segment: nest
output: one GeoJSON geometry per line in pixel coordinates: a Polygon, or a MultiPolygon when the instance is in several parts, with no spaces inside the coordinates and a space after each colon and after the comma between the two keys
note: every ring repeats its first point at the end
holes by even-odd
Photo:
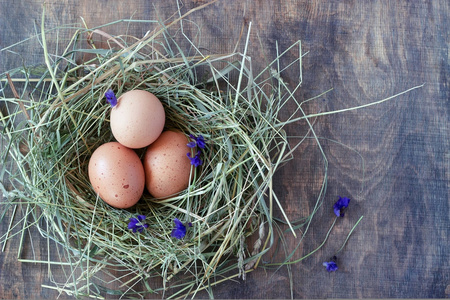
{"type": "MultiPolygon", "coordinates": [[[[4,81],[13,91],[14,97],[1,99],[7,103],[1,113],[3,177],[2,193],[7,199],[2,211],[22,209],[25,216],[16,223],[12,222],[3,240],[9,239],[14,228],[22,227],[21,232],[34,225],[49,242],[48,257],[38,261],[63,267],[67,276],[64,280],[53,280],[54,286],[47,286],[74,296],[97,296],[115,294],[124,297],[140,297],[155,292],[162,293],[172,288],[171,297],[192,295],[221,281],[240,276],[256,268],[261,257],[271,246],[270,237],[273,232],[273,208],[279,203],[272,188],[274,172],[291,157],[292,151],[283,127],[296,120],[280,121],[279,112],[294,96],[280,77],[279,56],[259,74],[252,74],[251,58],[244,52],[219,55],[203,55],[191,40],[180,34],[182,16],[166,25],[161,23],[143,37],[113,36],[99,29],[78,28],[63,54],[54,57],[48,52],[43,24],[41,37],[46,68],[37,78],[32,78],[27,68],[14,69],[11,74],[14,78],[24,75],[29,97],[20,96],[14,88],[14,80],[7,76],[4,81]],[[110,88],[118,95],[133,89],[148,90],[160,99],[166,111],[166,129],[175,129],[185,133],[204,136],[207,144],[202,166],[194,169],[189,187],[178,195],[162,200],[145,193],[138,204],[128,209],[115,209],[100,200],[90,185],[87,169],[90,156],[99,145],[113,140],[108,119],[110,107],[103,96],[110,88]],[[192,223],[181,241],[170,236],[175,218],[192,223]],[[128,220],[139,215],[145,215],[148,228],[135,234],[127,228],[128,220]],[[97,34],[107,37],[110,48],[98,48],[94,39],[97,34]],[[185,55],[179,43],[180,35],[184,44],[195,50],[194,55],[185,55]],[[86,37],[92,48],[79,48],[86,37]],[[256,241],[249,246],[247,240],[254,233],[256,241]],[[151,286],[156,277],[160,278],[161,286],[151,286]],[[112,277],[111,281],[105,281],[105,274],[112,277]]],[[[301,66],[301,53],[290,66],[301,66]]],[[[286,51],[300,48],[299,41],[286,51]]],[[[299,103],[292,116],[302,110],[299,103]]]]}

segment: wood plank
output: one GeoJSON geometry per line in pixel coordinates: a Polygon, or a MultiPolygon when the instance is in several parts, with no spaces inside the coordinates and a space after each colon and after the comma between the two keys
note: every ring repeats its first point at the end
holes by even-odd
{"type": "MultiPolygon", "coordinates": [[[[332,205],[340,195],[353,199],[344,218],[339,219],[326,245],[305,261],[277,271],[260,269],[247,275],[246,281],[238,280],[217,286],[214,290],[216,298],[434,298],[449,297],[450,258],[448,237],[450,233],[449,182],[449,56],[449,3],[445,1],[289,1],[257,0],[253,1],[220,1],[189,16],[192,23],[185,22],[187,35],[198,39],[198,46],[207,53],[222,53],[232,51],[241,33],[252,22],[250,54],[256,71],[262,69],[278,52],[286,49],[297,40],[302,40],[302,52],[309,52],[303,59],[303,85],[296,95],[299,101],[313,97],[333,87],[333,91],[305,106],[306,112],[330,111],[361,105],[393,95],[414,86],[425,83],[424,87],[377,106],[318,118],[314,126],[328,159],[328,188],[324,201],[304,241],[293,259],[297,259],[319,246],[333,220],[332,205]],[[363,219],[338,257],[339,270],[334,273],[325,272],[322,262],[329,259],[342,244],[351,228],[362,214],[363,219]],[[200,27],[202,36],[195,35],[200,27]]],[[[90,27],[121,19],[168,19],[176,10],[176,1],[47,1],[46,28],[79,21],[81,15],[90,27]]],[[[275,188],[286,210],[293,219],[309,214],[318,195],[324,174],[319,149],[313,140],[307,140],[295,153],[295,159],[280,170],[276,176],[275,188]]],[[[40,286],[50,283],[45,265],[20,263],[16,261],[18,241],[12,240],[0,256],[0,297],[5,298],[55,298],[58,293],[40,286]]],[[[40,22],[43,1],[0,1],[1,20],[0,49],[35,35],[35,24],[40,22]]],[[[21,64],[42,64],[42,52],[38,43],[29,43],[26,47],[18,46],[0,53],[0,72],[21,64]]],[[[142,36],[152,27],[122,21],[108,27],[108,32],[142,36]]],[[[33,232],[34,249],[26,247],[21,257],[41,256],[47,252],[46,242],[33,232]]],[[[303,135],[308,125],[301,121],[287,129],[291,136],[303,135]]],[[[292,68],[283,73],[283,79],[293,87],[299,72],[292,68]]],[[[202,5],[208,1],[185,1],[183,11],[202,5]]],[[[300,239],[291,237],[287,240],[290,250],[294,249],[300,239]]],[[[4,234],[9,219],[7,215],[0,225],[0,232],[4,234]]],[[[294,59],[298,53],[290,50],[286,59],[294,59]]],[[[293,106],[287,106],[285,116],[293,106]]],[[[71,298],[63,293],[61,299],[71,298]]],[[[205,292],[197,297],[208,297],[205,292]]],[[[242,41],[238,48],[243,51],[242,41]]]]}

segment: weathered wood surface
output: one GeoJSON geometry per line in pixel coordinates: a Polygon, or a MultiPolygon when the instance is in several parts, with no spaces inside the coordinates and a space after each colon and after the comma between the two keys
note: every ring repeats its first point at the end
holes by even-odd
{"type": "MultiPolygon", "coordinates": [[[[335,89],[307,107],[310,112],[334,110],[363,104],[390,96],[414,86],[426,83],[423,87],[383,104],[364,109],[320,117],[315,124],[316,135],[325,138],[322,145],[329,161],[328,188],[324,203],[295,259],[320,245],[333,219],[332,205],[339,195],[350,197],[352,201],[344,219],[339,219],[327,244],[313,256],[291,267],[292,284],[286,267],[275,272],[260,269],[247,275],[246,281],[238,280],[220,285],[214,289],[216,298],[417,298],[440,298],[449,296],[450,275],[449,144],[449,1],[269,1],[228,1],[222,0],[190,15],[189,19],[202,28],[199,46],[214,54],[232,51],[243,27],[252,22],[249,51],[256,70],[276,56],[276,42],[281,52],[300,38],[304,52],[309,52],[303,59],[303,85],[296,95],[299,100],[310,98],[330,88],[335,89]],[[322,265],[341,245],[349,231],[362,214],[364,218],[338,257],[339,271],[327,273],[322,265]],[[356,151],[364,158],[364,173],[360,157],[356,151]],[[341,142],[345,147],[329,140],[341,142]]],[[[90,1],[47,0],[46,27],[80,21],[81,16],[90,27],[121,19],[150,19],[170,17],[177,9],[175,0],[163,1],[90,1]]],[[[295,159],[278,172],[275,187],[286,210],[292,218],[306,215],[311,209],[319,190],[323,174],[321,156],[312,139],[295,152],[295,159]]],[[[18,242],[12,240],[0,256],[0,298],[18,298],[23,299],[54,298],[59,294],[40,285],[49,283],[46,266],[20,263],[16,261],[18,242]]],[[[32,36],[40,21],[43,1],[14,1],[0,0],[0,49],[32,36]]],[[[3,51],[0,55],[0,72],[22,63],[22,55],[26,64],[43,63],[37,44],[35,48],[13,48],[18,54],[3,51]]],[[[141,37],[150,27],[123,22],[109,27],[109,32],[116,34],[126,32],[141,37]]],[[[23,255],[46,253],[46,244],[33,232],[34,249],[25,249],[23,255]]],[[[305,133],[306,123],[301,122],[288,128],[290,136],[305,133]]],[[[186,0],[181,10],[185,11],[208,2],[186,0]]],[[[298,74],[292,69],[283,77],[289,84],[295,85],[298,74]]],[[[291,236],[288,242],[292,250],[298,241],[291,236]]],[[[0,225],[1,233],[7,228],[8,222],[4,219],[0,225]]],[[[192,35],[195,29],[192,25],[186,33],[192,35]]],[[[62,293],[60,299],[71,298],[62,293]]],[[[202,293],[196,297],[208,297],[202,293]]]]}

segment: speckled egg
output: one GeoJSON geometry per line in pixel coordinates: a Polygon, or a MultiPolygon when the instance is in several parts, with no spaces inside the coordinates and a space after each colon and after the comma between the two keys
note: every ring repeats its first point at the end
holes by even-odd
{"type": "Polygon", "coordinates": [[[111,130],[113,135],[118,142],[127,147],[136,149],[145,147],[149,145],[158,138],[163,130],[165,123],[165,113],[164,108],[160,100],[153,94],[144,90],[131,90],[120,96],[115,106],[111,109],[110,122],[111,130]]]}
{"type": "Polygon", "coordinates": [[[146,179],[146,185],[147,189],[152,196],[156,198],[165,198],[178,193],[187,188],[189,182],[191,166],[190,161],[186,154],[191,151],[187,144],[189,141],[186,135],[180,132],[170,131],[164,131],[156,141],[147,148],[144,159],[144,167],[146,179]]]}
{"type": "Polygon", "coordinates": [[[90,159],[88,168],[89,178],[93,188],[100,198],[110,205],[117,208],[128,208],[136,204],[142,196],[145,186],[145,175],[142,163],[138,156],[133,150],[126,147],[117,142],[110,142],[100,146],[95,150],[90,159]]]}

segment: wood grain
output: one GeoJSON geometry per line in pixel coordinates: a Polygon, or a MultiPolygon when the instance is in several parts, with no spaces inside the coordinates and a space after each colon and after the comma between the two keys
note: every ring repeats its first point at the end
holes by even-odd
{"type": "MultiPolygon", "coordinates": [[[[277,44],[280,52],[298,40],[302,40],[303,60],[303,85],[296,95],[299,100],[309,99],[333,87],[331,92],[306,106],[307,112],[331,111],[369,103],[424,83],[423,87],[381,105],[317,118],[314,128],[329,161],[327,194],[307,236],[294,258],[299,258],[320,245],[333,219],[332,205],[340,195],[353,199],[344,219],[339,219],[326,245],[314,255],[288,269],[284,267],[277,271],[260,269],[248,275],[246,281],[238,280],[219,285],[214,289],[216,298],[447,298],[450,283],[449,248],[450,225],[449,188],[450,179],[449,132],[449,3],[445,1],[274,1],[266,0],[244,1],[221,1],[189,15],[185,34],[195,37],[199,27],[198,46],[208,53],[223,53],[233,50],[244,26],[245,31],[252,24],[250,53],[256,72],[277,55],[277,44]],[[321,264],[339,249],[346,236],[361,215],[365,217],[338,257],[339,271],[327,273],[321,264]]],[[[47,1],[46,28],[80,21],[81,16],[90,27],[121,19],[141,19],[168,18],[177,10],[176,1],[86,1],[51,0],[47,1]]],[[[315,140],[307,140],[294,154],[296,158],[278,172],[274,186],[286,210],[292,218],[304,217],[312,209],[324,175],[321,156],[315,140]]],[[[40,287],[50,283],[46,266],[20,263],[16,261],[18,241],[11,241],[0,255],[0,298],[55,298],[59,293],[40,287]]],[[[43,1],[24,2],[0,0],[0,49],[35,35],[35,25],[40,23],[43,1]]],[[[0,53],[0,73],[20,64],[40,64],[43,60],[39,44],[31,43],[25,47],[17,46],[0,53]]],[[[150,27],[123,22],[108,26],[109,32],[143,36],[150,27]]],[[[32,232],[35,249],[24,249],[21,257],[46,254],[46,245],[37,232],[32,232]]],[[[301,121],[287,128],[290,135],[299,136],[306,132],[307,124],[301,121]]],[[[292,68],[282,74],[285,81],[295,87],[298,71],[292,68]]],[[[208,1],[184,1],[184,12],[208,1]]],[[[291,251],[300,240],[290,236],[288,241],[291,251]]],[[[0,233],[7,229],[7,216],[0,224],[0,233]]],[[[291,50],[285,59],[293,59],[299,54],[291,50]]],[[[206,299],[207,293],[196,296],[206,299]]],[[[63,293],[61,299],[71,298],[63,293]]]]}

